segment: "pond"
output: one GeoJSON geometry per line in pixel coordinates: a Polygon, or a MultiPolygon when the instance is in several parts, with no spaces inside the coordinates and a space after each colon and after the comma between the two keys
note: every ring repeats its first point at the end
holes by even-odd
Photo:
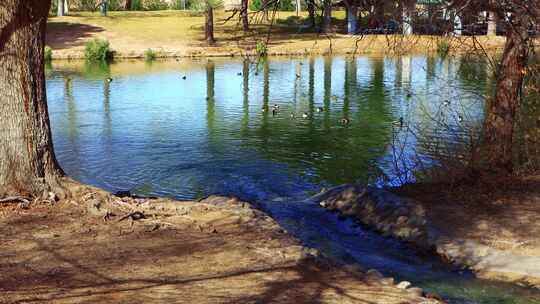
{"type": "Polygon", "coordinates": [[[397,57],[364,56],[354,57],[271,58],[260,62],[238,59],[171,60],[148,63],[140,61],[122,61],[109,65],[90,65],[83,62],[56,62],[47,71],[47,94],[55,148],[59,161],[67,174],[79,180],[111,191],[128,190],[135,194],[167,196],[183,199],[196,199],[212,194],[234,195],[257,203],[294,235],[306,243],[341,261],[365,268],[375,268],[441,294],[454,303],[539,303],[540,295],[534,291],[506,284],[485,282],[446,266],[435,259],[423,257],[395,241],[384,239],[303,201],[324,187],[355,182],[369,183],[376,186],[398,185],[420,179],[418,168],[437,166],[447,156],[465,158],[471,131],[481,124],[484,108],[484,96],[490,92],[492,75],[484,62],[465,58],[437,58],[420,55],[397,57]]]}

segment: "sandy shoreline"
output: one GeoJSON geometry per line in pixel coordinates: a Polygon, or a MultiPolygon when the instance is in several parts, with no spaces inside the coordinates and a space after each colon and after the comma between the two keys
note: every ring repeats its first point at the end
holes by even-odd
{"type": "Polygon", "coordinates": [[[199,202],[180,202],[163,199],[154,200],[116,197],[98,189],[72,184],[74,196],[52,204],[35,202],[27,211],[13,206],[0,208],[1,243],[0,303],[15,303],[51,302],[56,303],[187,303],[312,303],[315,298],[320,303],[438,303],[439,300],[423,298],[422,290],[414,287],[398,288],[396,282],[373,271],[363,273],[333,263],[321,256],[314,250],[304,247],[269,217],[249,204],[232,198],[210,197],[199,202]],[[140,212],[146,218],[138,219],[136,212],[140,212]]]}

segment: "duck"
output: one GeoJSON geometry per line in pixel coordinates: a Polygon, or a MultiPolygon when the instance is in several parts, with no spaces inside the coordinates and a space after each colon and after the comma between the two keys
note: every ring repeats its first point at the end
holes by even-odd
{"type": "Polygon", "coordinates": [[[443,105],[446,106],[450,106],[451,102],[447,99],[443,101],[443,105]]]}
{"type": "Polygon", "coordinates": [[[302,118],[306,119],[309,118],[309,114],[306,112],[305,111],[302,115],[302,118]]]}
{"type": "Polygon", "coordinates": [[[324,112],[324,108],[322,107],[317,107],[316,111],[319,113],[324,112]]]}
{"type": "Polygon", "coordinates": [[[464,118],[460,115],[458,115],[458,122],[463,122],[464,120],[464,118]]]}
{"type": "Polygon", "coordinates": [[[109,77],[110,78],[105,79],[108,81],[106,82],[110,82],[109,83],[113,81],[113,79],[109,77]]]}
{"type": "Polygon", "coordinates": [[[398,126],[400,128],[402,128],[404,124],[404,120],[403,117],[400,117],[399,120],[398,120],[394,122],[393,121],[393,125],[398,126]]]}
{"type": "Polygon", "coordinates": [[[242,74],[243,73],[239,72],[238,71],[237,76],[242,76],[242,74]]]}
{"type": "Polygon", "coordinates": [[[345,125],[349,124],[350,123],[350,119],[345,117],[341,119],[340,122],[345,125]]]}
{"type": "Polygon", "coordinates": [[[274,104],[273,106],[273,110],[274,108],[277,112],[280,108],[281,107],[277,104],[274,104]]]}
{"type": "Polygon", "coordinates": [[[185,76],[182,76],[182,79],[185,80],[187,79],[187,76],[183,75],[185,76]]]}
{"type": "Polygon", "coordinates": [[[296,78],[300,78],[301,76],[299,74],[295,74],[296,76],[296,78]]]}

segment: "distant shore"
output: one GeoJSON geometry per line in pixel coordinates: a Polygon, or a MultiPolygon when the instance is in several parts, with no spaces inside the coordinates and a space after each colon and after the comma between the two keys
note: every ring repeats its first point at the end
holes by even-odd
{"type": "MultiPolygon", "coordinates": [[[[489,37],[485,36],[471,37],[464,36],[456,37],[384,35],[350,35],[338,34],[328,35],[310,32],[300,25],[291,25],[286,23],[287,18],[291,16],[291,12],[279,12],[278,22],[270,28],[268,24],[254,24],[249,32],[244,33],[233,20],[224,24],[217,22],[215,32],[217,43],[209,47],[202,39],[203,35],[202,26],[204,18],[200,16],[190,16],[172,11],[139,13],[129,12],[113,12],[110,17],[103,17],[90,13],[81,13],[71,16],[49,18],[46,43],[53,49],[53,59],[84,59],[84,45],[86,41],[96,38],[108,40],[116,58],[144,58],[144,52],[149,49],[153,50],[158,58],[201,57],[227,57],[256,55],[255,47],[258,41],[267,42],[267,53],[271,56],[287,56],[335,54],[392,54],[437,52],[442,46],[451,53],[489,52],[502,50],[505,41],[504,37],[489,37]]],[[[224,12],[219,12],[216,20],[222,20],[228,15],[224,12]]]]}

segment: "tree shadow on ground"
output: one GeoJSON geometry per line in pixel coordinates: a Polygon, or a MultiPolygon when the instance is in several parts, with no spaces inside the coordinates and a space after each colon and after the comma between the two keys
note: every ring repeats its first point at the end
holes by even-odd
{"type": "MultiPolygon", "coordinates": [[[[165,275],[159,275],[155,272],[145,272],[144,265],[136,263],[150,263],[150,257],[128,261],[109,269],[111,258],[106,256],[95,256],[96,261],[103,259],[103,263],[90,261],[66,254],[66,248],[52,245],[47,241],[35,240],[35,246],[31,253],[32,257],[24,263],[32,264],[38,256],[48,256],[46,262],[54,271],[42,272],[28,266],[26,278],[19,277],[19,283],[11,289],[3,291],[18,294],[17,299],[13,303],[65,303],[92,301],[98,302],[147,303],[183,303],[187,302],[200,303],[315,303],[331,302],[348,303],[374,304],[379,297],[398,300],[400,294],[392,294],[376,288],[366,288],[359,274],[340,269],[338,276],[335,267],[313,258],[306,258],[296,262],[281,265],[271,264],[235,266],[223,272],[213,270],[186,275],[186,273],[175,273],[171,267],[165,275]],[[359,292],[350,292],[350,287],[359,284],[365,287],[359,292]],[[117,272],[125,268],[136,271],[117,272]],[[342,283],[349,280],[349,284],[342,283]]],[[[204,253],[205,241],[199,240],[203,242],[189,243],[163,248],[167,255],[178,257],[204,253]]],[[[156,258],[167,260],[167,257],[160,256],[156,258]]]]}
{"type": "Polygon", "coordinates": [[[104,28],[86,24],[63,22],[50,22],[47,26],[46,44],[55,49],[66,49],[71,47],[83,45],[85,41],[96,33],[103,32],[104,28]]]}

